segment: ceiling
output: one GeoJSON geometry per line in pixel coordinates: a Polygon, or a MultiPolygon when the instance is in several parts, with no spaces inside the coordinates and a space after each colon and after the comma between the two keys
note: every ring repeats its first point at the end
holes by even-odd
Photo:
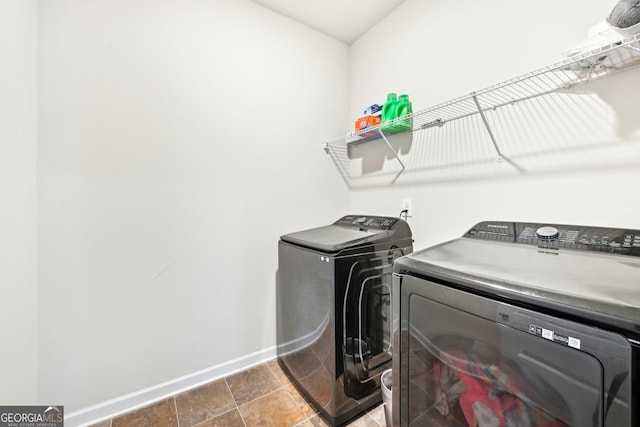
{"type": "Polygon", "coordinates": [[[405,0],[251,0],[273,11],[293,19],[347,44],[351,44],[393,10],[405,0]]]}

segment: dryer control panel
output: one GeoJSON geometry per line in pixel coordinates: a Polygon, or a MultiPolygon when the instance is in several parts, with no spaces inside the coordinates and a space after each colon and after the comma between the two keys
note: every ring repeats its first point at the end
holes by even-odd
{"type": "Polygon", "coordinates": [[[392,229],[397,222],[399,218],[386,217],[370,216],[348,215],[341,218],[333,224],[336,225],[351,227],[362,229],[389,230],[392,229]]]}
{"type": "Polygon", "coordinates": [[[463,237],[468,238],[499,241],[538,246],[544,245],[545,248],[603,252],[635,256],[640,256],[640,230],[572,225],[558,225],[554,224],[489,221],[477,223],[463,237]]]}

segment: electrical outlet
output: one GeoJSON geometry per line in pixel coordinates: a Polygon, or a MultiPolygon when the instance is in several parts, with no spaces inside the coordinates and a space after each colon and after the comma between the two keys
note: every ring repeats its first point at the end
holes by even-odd
{"type": "Polygon", "coordinates": [[[405,217],[405,218],[409,218],[413,216],[412,201],[412,199],[402,199],[402,211],[406,210],[405,217]]]}

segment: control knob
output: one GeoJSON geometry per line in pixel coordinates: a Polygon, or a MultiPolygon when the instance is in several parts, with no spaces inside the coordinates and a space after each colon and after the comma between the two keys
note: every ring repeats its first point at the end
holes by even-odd
{"type": "Polygon", "coordinates": [[[546,241],[548,242],[557,240],[559,236],[559,232],[557,228],[550,226],[545,226],[536,230],[536,237],[540,240],[546,241]]]}

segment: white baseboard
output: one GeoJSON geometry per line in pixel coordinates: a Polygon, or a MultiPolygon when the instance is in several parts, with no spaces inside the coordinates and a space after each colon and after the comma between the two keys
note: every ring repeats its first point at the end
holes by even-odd
{"type": "Polygon", "coordinates": [[[86,426],[115,417],[140,408],[202,385],[225,377],[256,365],[270,360],[276,357],[276,348],[275,346],[230,361],[141,390],[114,398],[89,407],[65,414],[65,426],[70,427],[86,426]]]}

